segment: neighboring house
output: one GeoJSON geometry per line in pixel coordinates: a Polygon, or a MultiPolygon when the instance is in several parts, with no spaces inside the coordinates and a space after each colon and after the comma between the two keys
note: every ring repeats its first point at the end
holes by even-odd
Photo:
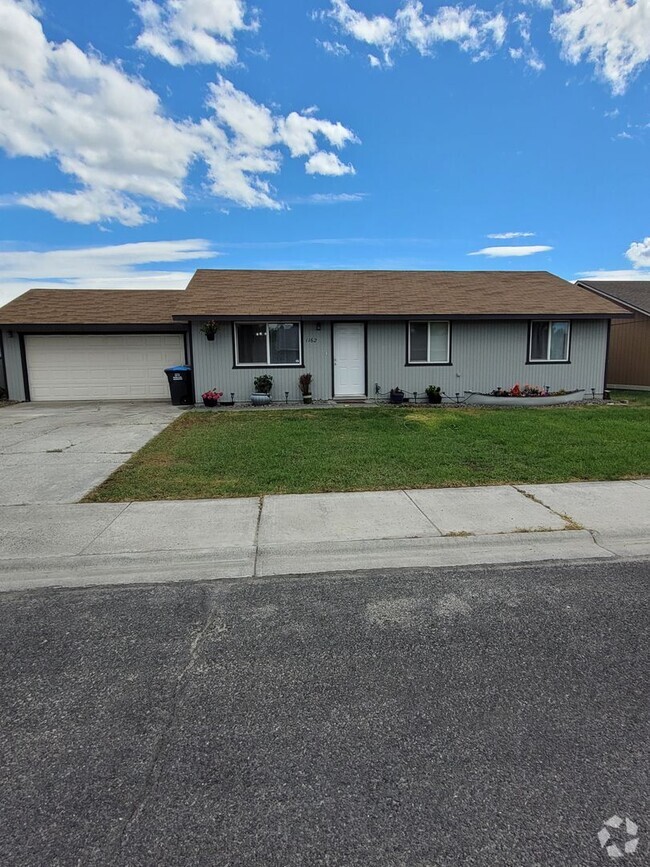
{"type": "Polygon", "coordinates": [[[2,353],[2,344],[0,340],[0,398],[1,400],[6,391],[6,381],[5,368],[4,361],[2,353]]]}
{"type": "Polygon", "coordinates": [[[612,321],[607,368],[607,383],[610,388],[619,387],[645,389],[650,388],[650,281],[596,281],[588,280],[578,284],[596,293],[602,297],[620,304],[633,314],[633,318],[612,321]]]}
{"type": "Polygon", "coordinates": [[[298,378],[303,371],[312,373],[314,399],[374,397],[395,387],[422,394],[429,383],[440,386],[448,395],[510,387],[517,382],[568,390],[603,391],[609,320],[632,315],[615,303],[545,272],[288,271],[198,270],[184,291],[31,290],[0,309],[0,323],[10,397],[19,400],[163,399],[169,393],[162,368],[187,361],[193,367],[196,396],[213,387],[246,402],[260,373],[273,375],[275,400],[299,399],[298,378]],[[208,341],[200,328],[209,319],[219,323],[215,341],[208,341]]]}

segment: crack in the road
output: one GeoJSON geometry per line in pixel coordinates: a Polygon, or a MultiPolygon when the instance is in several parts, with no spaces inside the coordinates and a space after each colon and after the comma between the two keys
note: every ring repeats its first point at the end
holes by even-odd
{"type": "Polygon", "coordinates": [[[203,592],[202,607],[203,624],[196,632],[190,643],[188,661],[176,676],[169,704],[168,717],[155,742],[142,785],[132,804],[127,817],[109,845],[109,863],[113,863],[124,850],[129,833],[142,813],[159,780],[164,756],[168,743],[169,735],[176,723],[180,707],[180,702],[186,679],[196,662],[206,639],[214,627],[215,615],[215,602],[210,588],[206,587],[203,592]]]}

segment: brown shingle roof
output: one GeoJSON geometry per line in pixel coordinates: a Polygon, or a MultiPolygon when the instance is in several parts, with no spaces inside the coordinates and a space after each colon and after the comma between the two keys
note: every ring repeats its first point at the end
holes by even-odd
{"type": "Polygon", "coordinates": [[[547,272],[509,272],[333,271],[198,270],[184,291],[162,290],[111,290],[33,289],[0,308],[0,325],[70,325],[169,325],[188,317],[327,317],[490,316],[495,317],[526,316],[611,316],[630,315],[626,310],[594,293],[567,282],[547,272]]]}
{"type": "Polygon", "coordinates": [[[406,271],[311,271],[202,270],[195,273],[180,301],[175,318],[186,316],[263,317],[286,316],[415,316],[419,315],[478,316],[546,315],[551,316],[599,316],[620,315],[625,312],[618,306],[547,272],[479,271],[460,272],[406,271]]]}
{"type": "Polygon", "coordinates": [[[88,290],[66,289],[32,289],[0,308],[0,324],[9,325],[37,324],[42,325],[144,325],[171,324],[173,314],[184,291],[162,290],[88,290]]]}
{"type": "Polygon", "coordinates": [[[634,280],[618,281],[581,280],[579,285],[588,287],[599,293],[610,297],[624,304],[628,304],[650,315],[650,281],[634,280]]]}

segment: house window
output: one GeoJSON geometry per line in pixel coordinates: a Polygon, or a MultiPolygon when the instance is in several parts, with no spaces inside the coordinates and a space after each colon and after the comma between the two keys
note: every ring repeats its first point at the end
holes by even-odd
{"type": "Polygon", "coordinates": [[[569,321],[532,321],[530,329],[529,362],[566,362],[569,358],[569,345],[570,325],[569,321]]]}
{"type": "Polygon", "coordinates": [[[450,364],[450,326],[448,321],[413,321],[409,323],[408,342],[408,358],[409,364],[450,364]]]}
{"type": "Polygon", "coordinates": [[[298,366],[302,364],[300,322],[253,322],[253,323],[235,323],[235,338],[236,364],[243,366],[298,366]]]}

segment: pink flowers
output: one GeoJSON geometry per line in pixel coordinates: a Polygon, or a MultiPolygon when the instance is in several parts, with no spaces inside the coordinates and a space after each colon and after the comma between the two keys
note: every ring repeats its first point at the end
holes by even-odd
{"type": "Polygon", "coordinates": [[[211,389],[202,394],[203,401],[204,400],[217,401],[223,396],[223,392],[214,390],[215,389],[211,389]]]}

